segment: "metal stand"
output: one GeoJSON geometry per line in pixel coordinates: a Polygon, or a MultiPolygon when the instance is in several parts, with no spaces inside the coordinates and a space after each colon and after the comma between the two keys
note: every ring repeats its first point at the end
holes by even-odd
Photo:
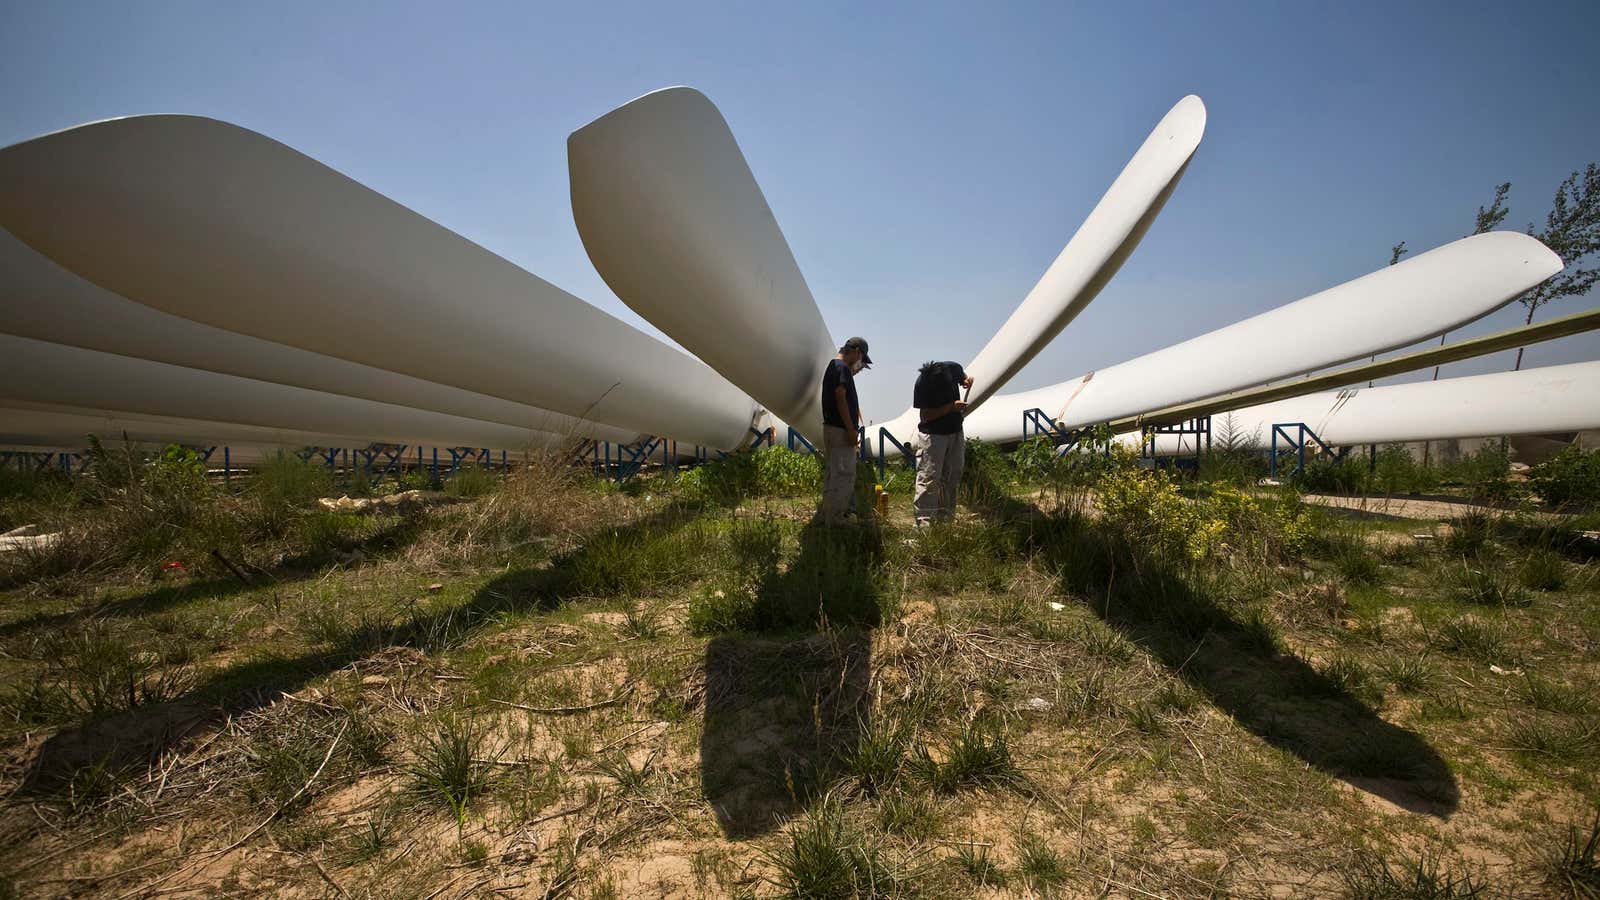
{"type": "Polygon", "coordinates": [[[1274,478],[1278,477],[1278,444],[1281,437],[1289,449],[1297,454],[1297,465],[1286,477],[1291,477],[1305,470],[1307,446],[1313,443],[1325,453],[1341,461],[1344,455],[1343,451],[1337,452],[1303,422],[1295,423],[1280,423],[1272,425],[1269,474],[1274,478]]]}
{"type": "Polygon", "coordinates": [[[1073,429],[1067,429],[1042,409],[1034,408],[1023,411],[1023,420],[1022,434],[1024,442],[1031,436],[1045,436],[1057,447],[1073,447],[1084,437],[1092,432],[1092,427],[1084,427],[1073,429]]]}
{"type": "Polygon", "coordinates": [[[1203,455],[1211,451],[1211,417],[1203,416],[1177,424],[1151,427],[1146,429],[1141,446],[1141,457],[1153,460],[1157,459],[1155,452],[1155,437],[1161,435],[1175,435],[1179,437],[1181,451],[1182,436],[1189,435],[1194,436],[1195,452],[1192,460],[1179,454],[1173,457],[1173,464],[1179,468],[1190,468],[1197,471],[1203,455]]]}

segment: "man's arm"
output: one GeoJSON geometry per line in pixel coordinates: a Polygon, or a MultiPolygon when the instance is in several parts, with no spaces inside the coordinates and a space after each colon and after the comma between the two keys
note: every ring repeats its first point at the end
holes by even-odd
{"type": "Polygon", "coordinates": [[[851,423],[847,428],[850,432],[853,445],[858,442],[859,436],[857,425],[850,412],[848,402],[848,392],[843,385],[834,387],[834,396],[841,422],[851,423]]]}

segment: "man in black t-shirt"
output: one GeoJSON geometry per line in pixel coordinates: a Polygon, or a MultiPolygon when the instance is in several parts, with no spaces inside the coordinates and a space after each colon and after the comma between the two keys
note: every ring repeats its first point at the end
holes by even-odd
{"type": "Polygon", "coordinates": [[[918,463],[914,503],[915,522],[919,528],[954,515],[958,490],[964,466],[964,445],[963,422],[966,404],[962,397],[962,389],[970,389],[973,381],[960,364],[951,361],[925,363],[921,368],[914,389],[913,405],[919,410],[919,430],[923,436],[923,447],[918,463]]]}
{"type": "Polygon", "coordinates": [[[842,524],[849,514],[854,491],[857,449],[861,419],[854,378],[862,369],[871,365],[867,342],[861,337],[851,337],[842,346],[837,357],[830,361],[822,379],[820,401],[824,431],[825,468],[822,501],[816,517],[829,524],[842,524]]]}

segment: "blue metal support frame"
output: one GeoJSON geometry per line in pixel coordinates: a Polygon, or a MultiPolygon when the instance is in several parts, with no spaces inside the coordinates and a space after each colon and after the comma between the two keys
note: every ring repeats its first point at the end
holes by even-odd
{"type": "Polygon", "coordinates": [[[1153,443],[1155,435],[1193,435],[1195,439],[1195,453],[1189,467],[1182,462],[1188,457],[1177,456],[1173,457],[1174,465],[1179,468],[1187,468],[1192,466],[1197,471],[1203,454],[1211,451],[1211,420],[1209,416],[1203,416],[1180,423],[1170,425],[1154,426],[1145,429],[1140,452],[1142,458],[1156,460],[1153,443]],[[1202,451],[1201,443],[1202,437],[1204,441],[1204,448],[1202,451]]]}
{"type": "Polygon", "coordinates": [[[807,452],[814,454],[818,452],[815,446],[802,434],[790,426],[787,430],[787,446],[792,451],[796,451],[796,444],[798,443],[804,446],[807,452]]]}
{"type": "Polygon", "coordinates": [[[1022,435],[1024,441],[1030,437],[1030,430],[1033,436],[1044,436],[1050,439],[1053,445],[1059,447],[1070,447],[1076,445],[1083,436],[1091,430],[1087,428],[1068,429],[1040,408],[1033,408],[1023,411],[1022,435]]]}
{"type": "MultiPolygon", "coordinates": [[[[369,473],[375,475],[374,481],[380,481],[386,476],[392,476],[398,481],[401,464],[408,449],[406,445],[376,444],[364,449],[357,449],[357,453],[362,459],[369,473]],[[384,461],[381,467],[374,474],[374,464],[381,455],[384,461]]],[[[420,458],[420,446],[418,450],[420,458]]]]}
{"type": "Polygon", "coordinates": [[[1333,448],[1319,437],[1309,426],[1302,422],[1294,423],[1277,423],[1272,426],[1269,461],[1269,475],[1275,479],[1278,475],[1278,444],[1280,435],[1288,447],[1297,453],[1297,465],[1285,478],[1304,471],[1306,461],[1306,449],[1308,444],[1313,442],[1327,454],[1337,459],[1343,459],[1344,451],[1335,452],[1333,448]],[[1294,435],[1290,434],[1290,429],[1294,429],[1294,435]]]}
{"type": "Polygon", "coordinates": [[[878,437],[877,463],[879,483],[883,483],[886,479],[886,441],[899,450],[909,467],[915,470],[917,465],[917,454],[908,443],[903,443],[885,428],[880,426],[878,437]]]}

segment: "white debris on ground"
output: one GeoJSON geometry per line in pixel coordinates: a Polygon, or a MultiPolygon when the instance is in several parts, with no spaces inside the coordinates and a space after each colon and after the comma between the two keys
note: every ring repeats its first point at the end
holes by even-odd
{"type": "Polygon", "coordinates": [[[321,498],[317,502],[320,507],[333,512],[356,513],[372,513],[419,508],[456,502],[460,499],[437,491],[408,490],[403,492],[376,498],[353,498],[346,496],[336,498],[321,498]]]}
{"type": "Polygon", "coordinates": [[[0,552],[33,549],[47,549],[61,539],[60,532],[42,533],[38,525],[28,524],[0,534],[0,552]]]}

